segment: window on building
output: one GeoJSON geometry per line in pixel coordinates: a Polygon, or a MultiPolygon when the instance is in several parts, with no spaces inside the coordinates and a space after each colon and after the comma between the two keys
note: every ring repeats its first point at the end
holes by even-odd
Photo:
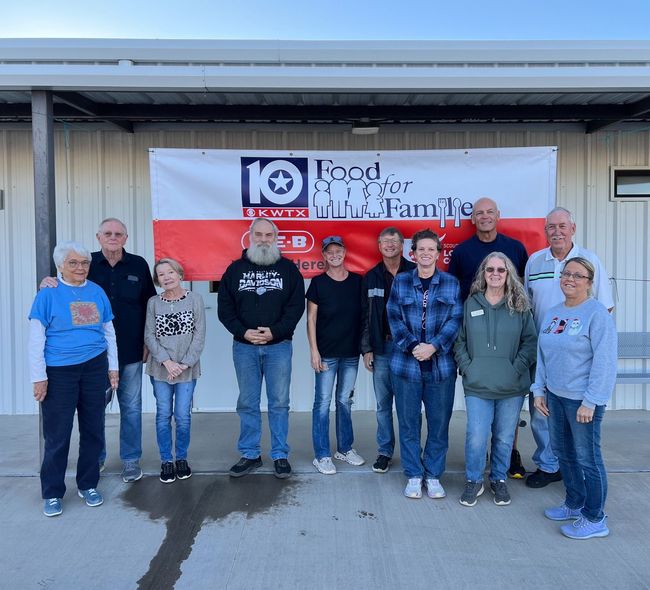
{"type": "Polygon", "coordinates": [[[650,167],[612,167],[611,172],[611,178],[610,201],[650,201],[650,167]]]}

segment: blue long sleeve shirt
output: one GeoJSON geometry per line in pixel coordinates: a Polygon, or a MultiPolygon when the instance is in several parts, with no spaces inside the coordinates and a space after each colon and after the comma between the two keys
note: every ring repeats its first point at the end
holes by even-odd
{"type": "Polygon", "coordinates": [[[551,308],[544,317],[539,334],[536,375],[531,390],[535,397],[543,396],[547,390],[558,396],[581,401],[584,406],[590,408],[607,403],[615,387],[617,367],[617,334],[613,319],[604,306],[597,300],[591,298],[574,307],[567,307],[562,303],[551,308]]]}

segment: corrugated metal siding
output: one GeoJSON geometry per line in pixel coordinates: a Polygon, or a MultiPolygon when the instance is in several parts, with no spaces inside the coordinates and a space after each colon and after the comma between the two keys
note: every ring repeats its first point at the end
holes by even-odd
{"type": "MultiPolygon", "coordinates": [[[[226,128],[140,132],[133,135],[109,131],[87,131],[67,126],[56,135],[57,228],[59,239],[75,239],[94,249],[97,224],[104,217],[115,216],[124,220],[131,231],[127,248],[152,260],[153,252],[147,148],[154,147],[345,150],[425,149],[559,145],[557,203],[574,211],[578,223],[577,242],[597,252],[614,279],[617,297],[616,320],[619,331],[648,331],[650,303],[649,203],[609,203],[609,170],[612,165],[650,165],[650,135],[649,131],[600,133],[585,136],[582,132],[509,129],[478,131],[427,131],[420,129],[381,132],[373,136],[353,136],[347,132],[263,130],[226,128]]],[[[24,130],[0,130],[0,188],[5,189],[5,210],[0,212],[0,279],[3,283],[0,304],[0,332],[2,336],[0,363],[4,383],[0,395],[0,413],[32,413],[37,411],[28,382],[27,357],[27,316],[35,290],[34,252],[33,187],[30,131],[24,130]]],[[[649,385],[632,385],[618,387],[611,407],[650,409],[649,385]]],[[[313,382],[309,370],[298,367],[294,379],[293,409],[309,410],[313,382]]],[[[360,368],[355,407],[373,409],[374,403],[370,375],[360,368]]],[[[630,360],[620,364],[621,369],[641,371],[645,362],[630,360]]],[[[302,322],[296,335],[296,348],[307,346],[302,322]]],[[[219,352],[228,371],[229,345],[225,339],[219,352]]],[[[154,410],[152,396],[145,395],[145,410],[154,410]]],[[[457,406],[462,408],[462,396],[457,396],[457,406]]],[[[304,354],[298,353],[295,360],[302,362],[304,354]]]]}

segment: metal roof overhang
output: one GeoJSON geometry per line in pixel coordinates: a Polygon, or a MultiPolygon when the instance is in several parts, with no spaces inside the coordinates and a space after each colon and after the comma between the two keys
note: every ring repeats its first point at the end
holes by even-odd
{"type": "Polygon", "coordinates": [[[650,41],[603,42],[531,42],[307,42],[243,41],[54,40],[0,39],[0,122],[19,122],[31,120],[31,89],[51,90],[54,96],[54,117],[61,122],[107,121],[131,132],[134,124],[157,122],[313,123],[317,124],[367,122],[384,125],[410,123],[511,123],[516,122],[581,123],[588,133],[619,121],[650,122],[650,41]]]}

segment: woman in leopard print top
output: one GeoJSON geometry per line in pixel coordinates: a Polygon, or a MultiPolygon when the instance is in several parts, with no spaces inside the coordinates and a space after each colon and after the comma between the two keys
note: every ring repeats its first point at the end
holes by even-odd
{"type": "Polygon", "coordinates": [[[160,480],[164,483],[172,483],[176,478],[185,479],[191,476],[191,470],[186,459],[190,440],[191,413],[193,393],[200,371],[200,357],[205,343],[205,317],[204,304],[201,296],[182,287],[183,268],[176,260],[165,258],[157,262],[153,270],[154,283],[164,289],[163,293],[154,296],[148,301],[145,331],[145,342],[150,351],[145,372],[150,376],[157,404],[156,430],[161,459],[161,471],[160,480]],[[172,413],[174,417],[176,434],[175,447],[175,464],[172,452],[172,413]]]}

